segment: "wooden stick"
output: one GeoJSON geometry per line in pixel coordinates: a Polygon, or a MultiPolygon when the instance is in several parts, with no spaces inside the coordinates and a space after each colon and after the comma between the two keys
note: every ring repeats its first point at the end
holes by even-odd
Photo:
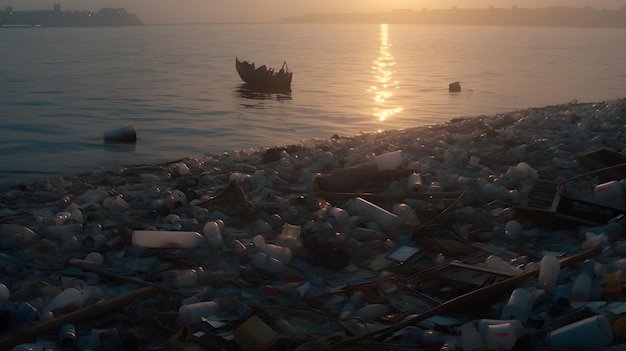
{"type": "Polygon", "coordinates": [[[36,341],[37,338],[47,333],[54,332],[64,325],[70,323],[74,324],[86,319],[93,319],[108,312],[118,309],[134,300],[147,298],[159,292],[159,288],[155,286],[149,286],[106,300],[102,301],[73,312],[59,316],[55,318],[38,324],[28,328],[10,331],[10,335],[0,340],[0,350],[8,350],[19,344],[36,341]]]}
{"type": "MultiPolygon", "coordinates": [[[[355,337],[343,340],[333,345],[333,347],[343,346],[347,346],[365,338],[376,336],[377,340],[384,341],[394,333],[399,330],[423,320],[439,314],[451,312],[464,306],[479,304],[491,300],[510,290],[519,284],[539,274],[539,268],[531,270],[493,284],[479,288],[444,302],[412,318],[386,328],[359,335],[355,337]]],[[[579,262],[596,255],[602,251],[602,247],[598,246],[560,260],[560,268],[571,266],[579,262]]]]}
{"type": "Polygon", "coordinates": [[[108,278],[141,286],[153,286],[159,288],[162,292],[167,293],[172,295],[176,295],[184,297],[188,297],[192,294],[183,292],[167,287],[157,284],[145,281],[140,279],[127,276],[120,275],[97,267],[90,261],[73,258],[69,260],[70,264],[80,267],[85,270],[89,271],[108,278]]]}

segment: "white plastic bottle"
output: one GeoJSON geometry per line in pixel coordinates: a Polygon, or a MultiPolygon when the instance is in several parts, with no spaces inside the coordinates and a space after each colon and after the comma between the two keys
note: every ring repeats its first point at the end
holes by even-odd
{"type": "Polygon", "coordinates": [[[551,255],[547,255],[542,258],[540,263],[540,267],[538,277],[538,283],[537,288],[545,290],[551,294],[556,286],[560,270],[560,263],[559,259],[555,256],[551,255]]]}
{"type": "Polygon", "coordinates": [[[289,247],[281,246],[274,244],[264,244],[259,247],[259,252],[262,252],[278,260],[283,264],[286,265],[290,263],[292,258],[292,253],[289,247]]]}
{"type": "Polygon", "coordinates": [[[285,270],[285,265],[279,260],[270,256],[263,252],[255,252],[251,257],[251,263],[256,267],[262,270],[267,272],[276,274],[281,273],[285,270]]]}
{"type": "Polygon", "coordinates": [[[501,314],[501,319],[505,320],[512,319],[519,319],[522,323],[526,323],[527,321],[533,305],[533,297],[532,293],[528,290],[523,288],[514,289],[509,298],[506,305],[503,308],[501,314]]]}
{"type": "Polygon", "coordinates": [[[576,278],[572,285],[571,292],[571,299],[574,301],[587,301],[590,297],[592,292],[593,282],[593,262],[588,260],[583,265],[580,274],[576,278]]]}
{"type": "Polygon", "coordinates": [[[389,231],[395,231],[400,224],[398,216],[366,200],[360,197],[349,200],[346,204],[346,208],[350,214],[357,215],[362,218],[373,221],[384,230],[389,231]]]}
{"type": "Polygon", "coordinates": [[[217,249],[222,249],[224,244],[222,235],[218,223],[214,221],[209,221],[204,225],[203,230],[204,236],[206,239],[210,248],[217,249]]]}
{"type": "Polygon", "coordinates": [[[520,274],[524,271],[517,267],[515,267],[508,263],[503,261],[499,256],[493,255],[489,255],[485,261],[485,265],[487,268],[506,273],[516,275],[520,274]]]}

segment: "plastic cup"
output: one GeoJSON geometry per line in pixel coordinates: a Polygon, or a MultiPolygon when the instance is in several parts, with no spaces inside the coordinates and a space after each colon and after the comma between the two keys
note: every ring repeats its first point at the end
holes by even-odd
{"type": "Polygon", "coordinates": [[[401,150],[394,151],[373,157],[374,163],[377,167],[378,171],[389,170],[401,166],[402,162],[402,155],[401,150]]]}

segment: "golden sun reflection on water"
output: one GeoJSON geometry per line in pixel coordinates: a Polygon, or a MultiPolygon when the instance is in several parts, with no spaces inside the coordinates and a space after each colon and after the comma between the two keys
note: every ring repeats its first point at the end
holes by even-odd
{"type": "Polygon", "coordinates": [[[389,33],[389,29],[387,24],[381,24],[380,35],[380,43],[379,54],[372,67],[373,77],[373,84],[368,91],[374,94],[375,105],[373,115],[381,122],[386,120],[395,114],[400,112],[404,109],[401,107],[390,107],[388,101],[394,95],[393,90],[398,88],[398,82],[392,80],[393,70],[395,63],[394,58],[390,52],[389,33]]]}

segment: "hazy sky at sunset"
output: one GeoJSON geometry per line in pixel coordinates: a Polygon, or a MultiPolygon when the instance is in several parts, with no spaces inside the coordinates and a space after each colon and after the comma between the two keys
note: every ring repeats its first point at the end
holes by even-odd
{"type": "Polygon", "coordinates": [[[377,12],[385,12],[398,8],[418,10],[424,8],[428,9],[457,7],[458,8],[486,8],[492,5],[497,8],[509,8],[516,3],[519,8],[530,8],[554,6],[582,7],[589,5],[597,9],[615,9],[626,6],[626,0],[468,0],[307,0],[147,0],[0,0],[0,7],[3,11],[6,6],[12,6],[15,11],[51,9],[54,3],[60,3],[62,11],[88,10],[95,11],[103,7],[121,7],[134,14],[148,24],[171,23],[223,22],[275,22],[283,20],[284,18],[314,13],[377,12]]]}

